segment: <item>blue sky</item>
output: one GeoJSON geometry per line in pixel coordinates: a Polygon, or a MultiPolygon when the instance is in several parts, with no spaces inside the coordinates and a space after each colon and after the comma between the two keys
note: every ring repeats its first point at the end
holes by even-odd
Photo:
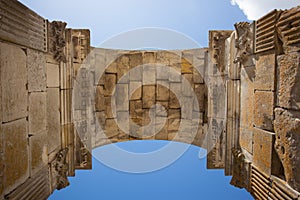
{"type": "MultiPolygon", "coordinates": [[[[114,36],[134,29],[146,27],[153,27],[171,29],[181,33],[194,40],[202,47],[208,46],[208,30],[233,30],[236,22],[255,19],[276,7],[285,8],[300,4],[299,0],[225,0],[145,0],[84,0],[46,0],[40,1],[20,0],[48,20],[59,20],[68,22],[68,27],[75,28],[87,28],[91,30],[92,45],[96,47],[114,36]]],[[[76,178],[70,178],[71,186],[63,190],[54,192],[50,199],[56,200],[73,199],[107,199],[111,200],[122,199],[152,199],[170,199],[174,200],[189,199],[230,199],[245,200],[253,198],[247,192],[229,185],[230,177],[225,177],[223,170],[206,170],[206,159],[199,159],[200,148],[191,146],[185,154],[173,164],[163,169],[154,172],[142,174],[133,174],[117,171],[106,166],[97,160],[93,158],[93,171],[76,171],[76,178]]],[[[166,141],[136,141],[117,144],[120,147],[135,152],[146,152],[157,149],[166,144],[166,141]]]]}

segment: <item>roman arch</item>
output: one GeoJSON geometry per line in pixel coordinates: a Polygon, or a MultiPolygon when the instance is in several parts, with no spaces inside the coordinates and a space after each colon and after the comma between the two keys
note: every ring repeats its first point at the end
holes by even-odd
{"type": "Polygon", "coordinates": [[[140,139],[173,140],[192,144],[209,149],[206,166],[210,169],[224,169],[225,176],[232,176],[231,184],[241,188],[245,188],[257,199],[300,199],[299,143],[300,139],[299,80],[300,58],[299,49],[300,42],[299,7],[288,10],[274,10],[253,23],[244,22],[236,23],[234,31],[209,30],[209,48],[174,51],[142,50],[136,51],[101,49],[90,47],[90,30],[66,28],[66,23],[57,21],[50,22],[17,1],[4,0],[0,2],[0,72],[1,110],[0,121],[0,199],[45,199],[55,190],[69,186],[68,177],[75,176],[75,170],[91,169],[91,149],[110,143],[140,139]]]}

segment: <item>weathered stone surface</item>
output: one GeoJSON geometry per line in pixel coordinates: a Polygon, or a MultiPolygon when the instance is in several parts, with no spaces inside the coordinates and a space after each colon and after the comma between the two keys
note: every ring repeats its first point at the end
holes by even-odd
{"type": "Polygon", "coordinates": [[[0,60],[1,74],[2,96],[2,103],[3,113],[1,113],[3,116],[3,121],[6,122],[22,118],[27,115],[27,88],[26,90],[27,79],[26,56],[24,51],[21,48],[3,43],[0,43],[0,60]]]}
{"type": "Polygon", "coordinates": [[[144,64],[143,67],[143,85],[152,84],[156,84],[156,65],[154,64],[144,64]]]}
{"type": "Polygon", "coordinates": [[[260,56],[256,64],[256,74],[254,84],[254,88],[257,90],[274,91],[275,89],[275,70],[276,66],[275,61],[275,54],[271,54],[267,55],[264,55],[260,56]]]}
{"type": "Polygon", "coordinates": [[[54,64],[50,63],[48,63],[46,64],[47,76],[47,87],[58,87],[60,86],[59,73],[59,65],[54,64]]]}
{"type": "Polygon", "coordinates": [[[104,81],[105,79],[104,86],[104,94],[105,96],[109,96],[112,95],[113,92],[115,88],[117,82],[116,78],[117,78],[115,74],[105,74],[105,76],[104,81]]]}
{"type": "Polygon", "coordinates": [[[241,99],[240,120],[240,143],[241,147],[245,149],[250,153],[252,153],[252,139],[254,120],[253,116],[254,114],[254,82],[253,84],[255,73],[255,67],[253,66],[254,67],[250,67],[242,68],[241,71],[241,99]]]}
{"type": "Polygon", "coordinates": [[[102,86],[96,86],[95,104],[95,107],[96,111],[101,111],[105,110],[105,104],[104,91],[104,87],[102,86]]]}
{"type": "Polygon", "coordinates": [[[151,63],[156,63],[156,53],[154,52],[144,52],[143,58],[143,62],[144,64],[151,63]]]}
{"type": "Polygon", "coordinates": [[[117,84],[116,93],[116,110],[119,111],[129,111],[129,84],[117,84]]]}
{"type": "Polygon", "coordinates": [[[181,62],[181,73],[184,74],[188,73],[192,74],[193,72],[193,67],[191,59],[188,59],[184,57],[182,57],[181,62]]]}
{"type": "Polygon", "coordinates": [[[113,113],[112,107],[113,105],[116,109],[116,105],[114,100],[113,102],[111,97],[105,97],[105,110],[106,118],[114,118],[113,113]]]}
{"type": "Polygon", "coordinates": [[[129,96],[130,100],[138,100],[142,99],[142,82],[136,82],[130,81],[129,86],[129,92],[130,90],[129,96]]]}
{"type": "Polygon", "coordinates": [[[275,139],[275,133],[269,132],[259,129],[255,128],[254,130],[253,137],[253,164],[257,167],[264,173],[269,176],[271,175],[272,155],[274,147],[273,147],[275,139]]]}
{"type": "Polygon", "coordinates": [[[169,90],[170,92],[169,87],[169,83],[166,81],[157,81],[156,92],[157,97],[156,98],[157,101],[168,101],[170,97],[169,90]]]}
{"type": "Polygon", "coordinates": [[[279,108],[275,108],[275,121],[274,126],[275,124],[276,139],[275,146],[277,154],[278,154],[284,168],[284,172],[287,183],[293,188],[298,191],[300,191],[300,170],[298,166],[300,165],[300,157],[299,159],[300,152],[299,148],[300,138],[300,112],[293,111],[289,111],[279,108]]]}
{"type": "Polygon", "coordinates": [[[28,137],[27,122],[24,118],[19,120],[15,121],[4,124],[3,126],[4,152],[4,161],[5,165],[4,170],[4,177],[3,181],[4,189],[4,193],[11,191],[14,187],[24,182],[29,176],[29,158],[28,141],[28,137]]]}
{"type": "Polygon", "coordinates": [[[266,130],[273,131],[273,123],[274,117],[273,110],[275,106],[274,105],[274,94],[273,92],[263,91],[255,91],[254,98],[254,125],[258,128],[260,128],[266,130]]]}
{"type": "Polygon", "coordinates": [[[42,131],[44,132],[46,129],[46,92],[34,92],[29,94],[29,134],[33,135],[38,134],[42,131]]]}
{"type": "Polygon", "coordinates": [[[31,174],[35,174],[37,172],[42,168],[48,165],[48,146],[46,141],[45,143],[45,138],[47,138],[47,133],[45,130],[37,135],[32,136],[29,138],[30,142],[30,152],[31,164],[30,162],[31,170],[31,174]]]}
{"type": "Polygon", "coordinates": [[[61,146],[61,140],[60,121],[60,113],[59,108],[60,110],[60,104],[59,89],[57,88],[48,88],[47,91],[47,106],[46,111],[47,111],[46,115],[47,119],[47,126],[48,134],[47,132],[48,152],[50,153],[56,149],[56,148],[61,146]]]}
{"type": "Polygon", "coordinates": [[[29,49],[27,49],[27,60],[28,80],[28,90],[29,92],[40,91],[46,91],[47,80],[46,77],[46,59],[45,54],[40,52],[29,49]]]}
{"type": "Polygon", "coordinates": [[[279,92],[278,96],[279,102],[279,106],[284,108],[293,109],[300,109],[300,91],[299,87],[300,83],[300,53],[290,53],[292,54],[278,56],[278,65],[280,74],[279,81],[279,92]]]}
{"type": "Polygon", "coordinates": [[[116,119],[106,119],[105,126],[105,135],[108,136],[106,137],[110,139],[118,135],[118,130],[119,132],[118,126],[115,120],[116,119]]]}
{"type": "Polygon", "coordinates": [[[156,94],[156,89],[155,85],[144,85],[143,88],[143,100],[142,98],[143,104],[143,108],[149,108],[153,105],[155,104],[156,94]]]}

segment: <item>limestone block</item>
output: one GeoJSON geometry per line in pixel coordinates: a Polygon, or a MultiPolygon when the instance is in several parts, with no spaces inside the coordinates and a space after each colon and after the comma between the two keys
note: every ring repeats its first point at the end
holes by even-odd
{"type": "Polygon", "coordinates": [[[31,164],[30,162],[31,170],[31,174],[35,174],[37,172],[42,168],[46,166],[47,166],[48,162],[48,143],[46,139],[47,137],[47,133],[48,132],[44,131],[40,133],[40,134],[32,136],[29,139],[30,143],[30,152],[31,164]]]}
{"type": "Polygon", "coordinates": [[[155,77],[159,80],[169,80],[170,74],[170,68],[169,66],[165,66],[157,65],[156,70],[157,77],[155,77]]]}
{"type": "Polygon", "coordinates": [[[112,107],[115,107],[116,109],[116,104],[114,100],[113,102],[111,97],[105,97],[105,110],[106,118],[114,118],[113,113],[112,107]]]}
{"type": "Polygon", "coordinates": [[[135,52],[133,53],[129,55],[128,54],[129,60],[130,69],[134,68],[135,67],[139,66],[143,64],[143,53],[141,52],[135,52]]]}
{"type": "Polygon", "coordinates": [[[143,85],[150,84],[156,84],[156,65],[154,64],[144,64],[143,67],[143,85]]]}
{"type": "Polygon", "coordinates": [[[254,130],[253,137],[253,164],[264,173],[269,176],[271,175],[272,159],[274,140],[275,142],[275,133],[270,132],[255,128],[254,130]]]}
{"type": "Polygon", "coordinates": [[[105,74],[104,77],[105,75],[104,81],[105,79],[104,86],[104,95],[107,96],[111,96],[115,88],[117,81],[117,79],[115,78],[117,78],[115,74],[105,74]]]}
{"type": "Polygon", "coordinates": [[[200,84],[204,83],[204,74],[205,76],[204,71],[204,66],[202,65],[203,66],[199,66],[199,68],[194,68],[193,71],[193,82],[196,84],[200,84]]]}
{"type": "Polygon", "coordinates": [[[158,63],[164,65],[168,65],[170,64],[169,57],[169,56],[171,53],[167,51],[157,51],[156,54],[156,63],[158,63]]]}
{"type": "Polygon", "coordinates": [[[181,69],[181,65],[180,63],[176,63],[169,66],[171,67],[169,70],[169,81],[172,82],[178,82],[180,83],[182,79],[181,69]]]}
{"type": "Polygon", "coordinates": [[[116,95],[116,110],[119,111],[129,111],[129,84],[117,84],[116,95]]]}
{"type": "Polygon", "coordinates": [[[105,69],[105,73],[112,73],[116,74],[117,73],[118,61],[119,60],[115,60],[115,61],[109,64],[105,69]]]}
{"type": "Polygon", "coordinates": [[[275,108],[275,120],[274,124],[276,135],[275,149],[282,163],[284,170],[285,177],[288,184],[294,189],[298,191],[300,190],[300,161],[299,157],[300,153],[299,145],[300,141],[300,112],[294,111],[289,111],[279,108],[275,108]]]}
{"type": "Polygon", "coordinates": [[[158,117],[158,115],[155,119],[155,139],[158,140],[168,140],[168,118],[166,117],[158,117]]]}
{"type": "Polygon", "coordinates": [[[159,101],[168,101],[170,96],[169,91],[170,91],[169,88],[169,82],[167,81],[157,81],[156,94],[157,95],[156,99],[159,101]]]}
{"type": "Polygon", "coordinates": [[[45,131],[46,129],[46,92],[34,92],[29,94],[29,134],[33,135],[37,134],[42,131],[45,131]]]}
{"type": "Polygon", "coordinates": [[[266,130],[273,131],[273,123],[274,117],[273,110],[275,106],[274,105],[274,94],[273,92],[263,91],[255,91],[254,98],[254,125],[258,128],[260,128],[266,130]]]}
{"type": "Polygon", "coordinates": [[[179,99],[181,98],[182,92],[181,93],[182,88],[181,83],[170,83],[170,95],[169,104],[170,108],[180,108],[179,99]]]}
{"type": "Polygon", "coordinates": [[[108,136],[106,137],[110,139],[118,135],[118,130],[119,132],[118,126],[115,120],[116,119],[106,119],[105,126],[105,135],[108,136]]]}
{"type": "Polygon", "coordinates": [[[143,108],[149,108],[153,105],[155,104],[156,94],[156,89],[155,85],[144,85],[143,88],[143,99],[142,97],[143,104],[143,108]]]}
{"type": "Polygon", "coordinates": [[[48,132],[47,134],[48,148],[48,152],[50,153],[55,150],[57,146],[61,146],[61,140],[60,119],[60,100],[59,89],[57,88],[47,88],[47,102],[46,106],[47,128],[48,132]]]}
{"type": "Polygon", "coordinates": [[[210,87],[208,97],[209,95],[208,102],[208,116],[211,117],[215,117],[221,119],[225,119],[226,116],[225,111],[226,107],[225,104],[226,94],[226,90],[225,86],[221,80],[222,80],[222,77],[211,77],[210,80],[211,82],[209,86],[207,87],[210,87]]]}
{"type": "Polygon", "coordinates": [[[117,70],[117,78],[118,82],[123,83],[128,83],[130,75],[126,73],[128,73],[130,69],[129,62],[129,58],[126,54],[122,56],[118,59],[117,70]]]}
{"type": "Polygon", "coordinates": [[[134,101],[130,101],[130,117],[133,118],[142,118],[143,115],[142,102],[141,100],[138,100],[134,101]]]}
{"type": "Polygon", "coordinates": [[[256,64],[256,74],[254,84],[254,88],[257,90],[267,90],[274,91],[275,89],[275,70],[276,66],[275,61],[275,54],[270,54],[268,55],[264,55],[260,56],[256,64]]]}
{"type": "Polygon", "coordinates": [[[193,117],[193,102],[194,102],[192,97],[181,97],[181,103],[182,101],[181,110],[181,117],[182,119],[186,119],[191,120],[193,117]]]}
{"type": "Polygon", "coordinates": [[[105,109],[105,104],[104,91],[104,87],[102,86],[96,86],[95,104],[95,107],[96,111],[104,111],[105,109]]]}
{"type": "Polygon", "coordinates": [[[5,162],[3,183],[4,189],[4,194],[10,191],[25,181],[29,176],[29,160],[28,137],[27,122],[24,118],[19,120],[3,124],[3,129],[4,152],[4,164],[5,162]]]}
{"type": "Polygon", "coordinates": [[[45,54],[34,50],[28,49],[27,50],[27,60],[28,80],[28,90],[29,92],[40,91],[46,91],[47,80],[46,77],[46,59],[45,54]]]}
{"type": "Polygon", "coordinates": [[[151,63],[156,63],[156,52],[144,52],[143,58],[143,62],[144,64],[151,63]]]}
{"type": "Polygon", "coordinates": [[[59,70],[59,65],[54,64],[50,63],[48,63],[46,64],[47,76],[47,87],[58,87],[60,86],[60,82],[59,77],[60,79],[59,70]]]}
{"type": "Polygon", "coordinates": [[[123,112],[125,111],[119,111],[121,112],[117,112],[117,121],[116,121],[118,126],[120,130],[123,134],[125,133],[129,133],[130,131],[130,120],[128,116],[129,113],[127,111],[123,112]]]}
{"type": "Polygon", "coordinates": [[[191,61],[186,58],[182,57],[181,62],[181,73],[184,74],[192,74],[193,72],[193,68],[192,61],[191,61]]]}
{"type": "Polygon", "coordinates": [[[144,73],[143,69],[144,69],[142,65],[138,66],[134,68],[129,71],[129,78],[130,82],[135,81],[139,81],[140,83],[143,79],[144,74],[142,73],[144,73]]]}
{"type": "Polygon", "coordinates": [[[138,82],[130,81],[129,86],[129,96],[130,100],[141,100],[142,96],[142,82],[138,82]]]}
{"type": "Polygon", "coordinates": [[[168,115],[169,106],[169,102],[167,101],[156,101],[157,106],[156,109],[155,114],[156,112],[156,116],[165,117],[169,116],[168,115]]]}
{"type": "Polygon", "coordinates": [[[250,128],[245,129],[247,128],[240,128],[239,132],[240,134],[239,133],[240,146],[246,150],[251,154],[253,154],[253,129],[255,128],[248,129],[250,128]]]}
{"type": "Polygon", "coordinates": [[[202,112],[206,109],[204,108],[205,94],[206,86],[203,84],[195,84],[194,87],[194,91],[197,98],[197,101],[194,100],[194,110],[197,111],[202,111],[202,112]]]}
{"type": "Polygon", "coordinates": [[[22,118],[27,116],[27,111],[27,88],[26,90],[27,79],[26,56],[24,51],[22,49],[15,46],[2,43],[0,43],[0,60],[1,74],[2,96],[2,104],[3,112],[1,113],[3,117],[3,122],[13,121],[13,120],[22,118]]]}
{"type": "Polygon", "coordinates": [[[282,107],[292,109],[300,109],[300,86],[299,88],[300,82],[300,53],[293,53],[286,55],[278,56],[278,61],[280,76],[278,86],[279,84],[279,92],[278,96],[279,102],[279,106],[282,107]]]}

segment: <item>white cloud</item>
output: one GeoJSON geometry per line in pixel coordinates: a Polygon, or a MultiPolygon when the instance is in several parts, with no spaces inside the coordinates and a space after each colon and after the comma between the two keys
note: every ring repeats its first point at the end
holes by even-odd
{"type": "Polygon", "coordinates": [[[231,0],[231,4],[234,5],[238,5],[241,10],[242,10],[249,20],[255,20],[263,16],[269,12],[275,9],[288,9],[295,6],[300,5],[300,0],[231,0]]]}

